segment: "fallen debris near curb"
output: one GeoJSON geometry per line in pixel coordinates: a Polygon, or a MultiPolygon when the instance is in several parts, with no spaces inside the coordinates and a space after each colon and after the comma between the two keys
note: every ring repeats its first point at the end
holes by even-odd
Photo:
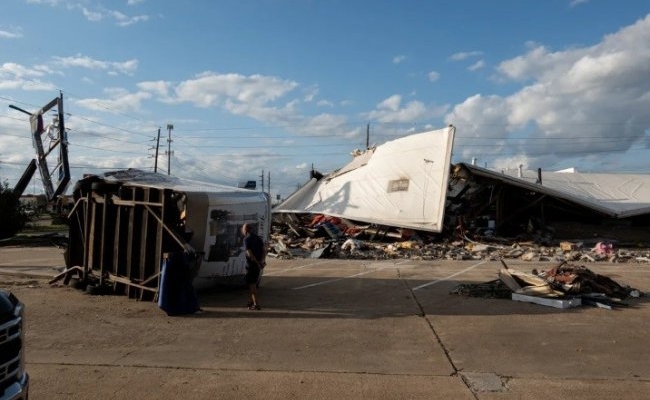
{"type": "Polygon", "coordinates": [[[342,218],[319,216],[312,217],[291,215],[275,218],[270,237],[270,256],[283,259],[304,258],[383,259],[454,260],[493,260],[504,259],[534,262],[577,262],[646,263],[650,262],[650,248],[628,248],[618,247],[612,242],[601,240],[591,243],[587,241],[571,241],[565,240],[547,243],[543,245],[538,242],[495,237],[470,237],[464,234],[448,235],[442,236],[409,229],[363,225],[342,218]]]}
{"type": "Polygon", "coordinates": [[[619,284],[609,277],[595,273],[582,265],[574,265],[564,262],[546,271],[539,272],[536,268],[530,273],[521,272],[508,267],[505,261],[501,259],[503,267],[498,273],[499,279],[480,284],[462,284],[451,290],[449,294],[459,294],[473,297],[496,298],[510,298],[515,301],[528,302],[561,309],[565,309],[584,305],[588,305],[610,310],[614,307],[626,307],[630,305],[623,300],[645,296],[639,290],[619,284]]]}

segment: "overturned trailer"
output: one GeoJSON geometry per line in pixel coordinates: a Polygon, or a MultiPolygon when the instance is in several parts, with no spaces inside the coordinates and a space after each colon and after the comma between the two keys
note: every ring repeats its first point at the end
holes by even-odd
{"type": "Polygon", "coordinates": [[[222,283],[242,283],[245,272],[245,256],[239,231],[243,223],[249,223],[266,242],[270,228],[270,201],[265,193],[225,186],[195,182],[164,175],[130,169],[106,173],[102,176],[89,176],[77,182],[73,191],[75,203],[69,215],[69,244],[66,256],[67,269],[64,276],[68,281],[72,279],[88,288],[109,288],[116,292],[143,299],[156,299],[160,291],[163,265],[173,259],[187,279],[198,289],[222,283]]]}

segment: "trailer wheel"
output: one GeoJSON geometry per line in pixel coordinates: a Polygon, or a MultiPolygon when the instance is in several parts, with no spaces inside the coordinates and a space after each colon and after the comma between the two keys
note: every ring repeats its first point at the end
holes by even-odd
{"type": "Polygon", "coordinates": [[[104,288],[99,285],[93,284],[87,284],[85,291],[87,294],[95,296],[104,294],[104,288]]]}
{"type": "Polygon", "coordinates": [[[68,283],[69,286],[75,289],[84,290],[87,288],[85,283],[82,279],[78,278],[70,278],[69,282],[68,283]]]}

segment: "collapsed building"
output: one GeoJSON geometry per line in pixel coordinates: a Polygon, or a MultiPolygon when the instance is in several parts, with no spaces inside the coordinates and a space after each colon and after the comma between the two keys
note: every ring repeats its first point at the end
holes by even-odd
{"type": "MultiPolygon", "coordinates": [[[[354,152],[352,162],[326,176],[312,170],[309,181],[283,202],[273,208],[275,248],[278,255],[301,252],[291,251],[291,247],[313,252],[320,256],[327,256],[335,241],[340,249],[364,247],[362,241],[393,243],[377,246],[384,252],[391,246],[418,248],[420,256],[427,256],[421,245],[431,243],[451,243],[464,248],[468,243],[485,242],[503,247],[528,243],[539,246],[559,246],[561,241],[571,240],[570,251],[582,248],[591,250],[599,243],[629,247],[648,247],[645,242],[650,232],[650,175],[580,173],[570,169],[562,172],[512,170],[496,171],[465,163],[451,164],[451,159],[455,128],[450,127],[407,136],[361,152],[354,152]],[[411,244],[415,237],[421,246],[411,244]]],[[[525,249],[515,252],[520,255],[527,253],[525,249]]],[[[452,252],[453,258],[459,258],[458,252],[452,252]]],[[[442,251],[429,251],[439,255],[442,251]]]]}
{"type": "Polygon", "coordinates": [[[581,173],[571,170],[558,172],[536,171],[525,171],[520,168],[514,171],[495,171],[464,163],[454,165],[450,185],[453,190],[448,199],[447,215],[449,223],[480,236],[493,235],[509,238],[526,238],[536,240],[543,244],[550,244],[555,239],[571,239],[588,240],[592,242],[605,241],[631,245],[640,245],[647,235],[650,224],[650,175],[602,173],[581,173]]]}

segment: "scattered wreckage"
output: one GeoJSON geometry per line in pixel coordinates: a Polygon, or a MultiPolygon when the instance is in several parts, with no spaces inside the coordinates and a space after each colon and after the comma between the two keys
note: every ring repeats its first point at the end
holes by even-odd
{"type": "Polygon", "coordinates": [[[650,235],[650,175],[579,173],[573,170],[560,172],[524,171],[521,166],[515,170],[495,171],[465,163],[451,164],[452,147],[456,128],[450,127],[406,136],[366,150],[354,152],[352,162],[326,176],[312,170],[309,181],[272,210],[274,225],[272,237],[272,249],[277,257],[329,257],[378,258],[405,257],[458,259],[515,258],[532,261],[573,261],[650,262],[647,239],[650,235]],[[608,251],[595,250],[599,243],[610,247],[608,251]]]}
{"type": "Polygon", "coordinates": [[[416,231],[401,229],[381,229],[372,225],[361,225],[336,217],[317,215],[309,219],[304,216],[283,217],[283,223],[276,222],[272,226],[271,243],[269,255],[280,258],[319,258],[386,259],[403,258],[425,260],[500,260],[503,265],[496,280],[478,284],[463,284],[453,289],[451,293],[476,297],[505,298],[559,308],[567,308],[582,305],[592,305],[608,309],[627,306],[626,299],[643,296],[638,290],[619,284],[610,278],[593,272],[582,263],[606,262],[615,263],[650,263],[650,249],[617,249],[612,243],[598,242],[592,246],[586,246],[581,242],[562,241],[556,246],[544,246],[531,242],[506,244],[482,243],[465,238],[450,241],[416,231]],[[544,263],[545,269],[538,266],[530,274],[507,267],[507,259],[544,263]]]}
{"type": "Polygon", "coordinates": [[[453,139],[454,129],[425,133],[438,138],[437,153],[404,157],[402,150],[413,151],[411,142],[397,140],[356,157],[350,164],[326,177],[312,171],[312,180],[273,210],[270,256],[284,258],[304,257],[319,258],[331,257],[370,259],[406,258],[428,260],[501,260],[504,266],[497,280],[480,284],[460,285],[453,293],[488,297],[507,298],[561,308],[587,304],[608,308],[625,305],[624,298],[640,296],[640,291],[623,286],[576,263],[610,262],[615,263],[650,263],[650,247],[646,243],[650,221],[650,176],[638,175],[594,174],[525,172],[497,172],[462,163],[425,174],[429,181],[416,174],[422,169],[418,162],[425,158],[437,166],[449,162],[451,148],[442,145],[453,139]],[[558,264],[547,271],[524,273],[506,267],[505,259],[558,264]],[[439,208],[430,212],[428,220],[418,213],[425,204],[439,208]],[[426,203],[430,193],[419,189],[438,184],[433,201],[426,203]],[[411,217],[394,218],[405,209],[412,211],[411,217]],[[393,198],[396,186],[402,190],[400,201],[393,198]],[[383,163],[372,163],[379,153],[383,163]],[[358,193],[366,193],[362,201],[357,199],[358,193]],[[371,218],[365,214],[368,210],[375,212],[371,218]]]}
{"type": "Polygon", "coordinates": [[[404,258],[428,260],[486,260],[515,259],[534,262],[596,262],[601,261],[615,263],[650,263],[650,247],[617,247],[613,242],[601,241],[591,244],[595,239],[575,241],[564,240],[545,245],[533,240],[519,241],[515,238],[483,237],[473,237],[487,241],[480,242],[456,231],[454,236],[437,235],[432,233],[392,227],[381,227],[371,224],[364,224],[337,217],[327,216],[319,214],[314,216],[306,215],[274,215],[268,255],[278,258],[339,258],[362,259],[387,259],[404,258]]]}
{"type": "MultiPolygon", "coordinates": [[[[79,181],[75,189],[75,206],[71,213],[67,269],[61,277],[68,281],[75,277],[90,288],[107,283],[131,296],[159,295],[167,254],[190,254],[192,259],[177,260],[189,268],[196,285],[208,284],[228,277],[242,278],[244,263],[237,237],[238,228],[245,221],[258,225],[262,235],[269,237],[270,256],[289,258],[297,257],[396,258],[472,260],[521,259],[530,261],[579,262],[650,262],[650,253],[638,246],[646,239],[650,222],[650,175],[587,174],[550,172],[494,171],[463,163],[452,165],[451,160],[455,129],[452,125],[445,128],[406,136],[362,151],[354,151],[352,162],[327,176],[312,170],[310,181],[270,211],[267,194],[234,188],[211,188],[186,182],[164,180],[162,175],[146,176],[138,171],[120,171],[79,181]],[[606,224],[614,220],[622,225],[627,232],[640,227],[642,234],[633,239],[589,234],[583,237],[572,235],[566,226],[577,222],[614,233],[606,224]]],[[[42,114],[57,104],[60,108],[56,127],[63,132],[62,99],[56,99],[30,118],[40,160],[59,146],[58,174],[60,186],[48,185],[48,197],[54,197],[63,191],[69,180],[65,135],[52,136],[46,153],[40,140],[46,131],[42,122],[42,114]]],[[[21,182],[21,188],[26,185],[38,166],[50,175],[44,164],[33,161],[21,182]]]]}
{"type": "Polygon", "coordinates": [[[573,264],[565,261],[546,270],[533,269],[531,273],[522,272],[508,267],[505,261],[501,260],[503,266],[498,274],[498,279],[480,284],[461,284],[452,289],[449,293],[473,297],[494,298],[510,298],[515,301],[528,302],[563,309],[585,305],[589,305],[611,310],[615,307],[625,307],[629,305],[625,300],[647,295],[638,290],[621,284],[606,276],[594,272],[583,265],[573,264]]]}

